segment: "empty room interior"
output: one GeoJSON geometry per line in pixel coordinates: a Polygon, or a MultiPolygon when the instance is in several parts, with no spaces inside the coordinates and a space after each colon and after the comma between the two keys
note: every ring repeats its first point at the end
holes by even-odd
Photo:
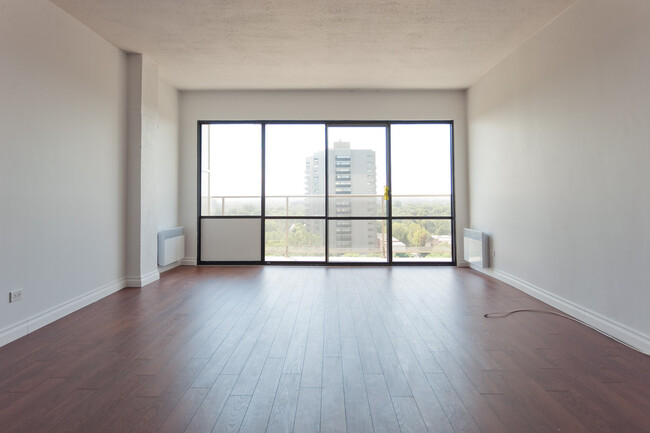
{"type": "Polygon", "coordinates": [[[647,0],[273,0],[262,2],[211,0],[0,0],[0,432],[513,432],[650,432],[650,235],[650,5],[647,0]]]}

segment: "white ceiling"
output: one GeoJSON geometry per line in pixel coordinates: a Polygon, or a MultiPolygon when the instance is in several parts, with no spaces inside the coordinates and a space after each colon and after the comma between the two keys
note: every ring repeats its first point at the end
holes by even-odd
{"type": "Polygon", "coordinates": [[[472,84],[499,61],[569,7],[576,0],[198,0],[50,0],[118,47],[130,52],[144,53],[159,65],[161,78],[180,89],[430,89],[465,88],[472,84]]]}

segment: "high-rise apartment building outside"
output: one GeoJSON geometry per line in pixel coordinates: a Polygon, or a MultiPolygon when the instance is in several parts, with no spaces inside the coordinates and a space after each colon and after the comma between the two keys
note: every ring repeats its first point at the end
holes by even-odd
{"type": "MultiPolygon", "coordinates": [[[[351,149],[349,142],[337,141],[328,151],[327,157],[328,169],[329,217],[375,217],[381,215],[381,199],[377,196],[375,151],[363,149],[351,149]]],[[[353,220],[338,220],[331,224],[329,230],[329,245],[342,253],[366,253],[370,250],[376,250],[378,242],[377,221],[353,220]]],[[[325,191],[320,190],[325,183],[320,180],[325,178],[325,152],[317,152],[306,160],[305,191],[307,195],[324,195],[325,191]]],[[[311,221],[315,225],[323,224],[323,221],[311,221]]]]}

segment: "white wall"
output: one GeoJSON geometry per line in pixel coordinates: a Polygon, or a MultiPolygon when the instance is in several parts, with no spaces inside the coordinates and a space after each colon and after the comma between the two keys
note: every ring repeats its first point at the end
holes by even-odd
{"type": "Polygon", "coordinates": [[[0,7],[0,345],[18,337],[98,298],[123,287],[125,235],[126,56],[48,1],[2,0],[0,7]],[[8,304],[8,291],[15,288],[24,288],[24,300],[8,304]]]}
{"type": "Polygon", "coordinates": [[[141,196],[140,201],[141,217],[140,236],[141,240],[140,261],[141,266],[140,271],[141,285],[143,286],[159,278],[157,262],[157,228],[158,224],[157,217],[157,170],[159,146],[159,88],[160,84],[158,67],[149,57],[141,56],[142,60],[142,103],[141,107],[142,125],[141,132],[143,137],[140,144],[141,158],[141,196]]]}
{"type": "MultiPolygon", "coordinates": [[[[450,120],[454,120],[455,147],[456,215],[457,231],[462,237],[462,229],[468,222],[466,170],[466,116],[465,91],[453,91],[196,91],[180,93],[180,222],[185,227],[187,264],[196,259],[197,231],[197,120],[450,120]]],[[[458,242],[458,257],[462,258],[462,242],[458,242]]]]}
{"type": "Polygon", "coordinates": [[[579,2],[501,63],[468,91],[470,202],[470,225],[492,234],[495,253],[493,274],[549,302],[650,353],[650,279],[646,267],[650,261],[650,143],[650,3],[646,0],[591,0],[579,2]]]}
{"type": "Polygon", "coordinates": [[[142,131],[143,69],[143,56],[138,54],[128,54],[127,59],[127,71],[128,75],[127,88],[127,166],[126,181],[127,192],[126,213],[126,249],[125,253],[126,267],[126,274],[129,280],[127,284],[135,286],[141,285],[141,251],[142,247],[141,230],[142,211],[141,207],[142,187],[142,131]]]}
{"type": "Polygon", "coordinates": [[[128,286],[141,287],[159,278],[159,272],[178,265],[178,263],[165,267],[157,267],[157,231],[178,226],[178,90],[159,79],[157,65],[149,58],[140,54],[128,54],[129,87],[128,102],[128,178],[127,209],[127,275],[126,282],[128,286]]]}
{"type": "MultiPolygon", "coordinates": [[[[179,176],[178,115],[178,92],[175,88],[161,80],[159,84],[158,105],[158,137],[155,154],[156,160],[155,168],[156,172],[155,182],[156,192],[156,211],[157,231],[179,226],[179,198],[178,194],[179,176]]],[[[158,271],[163,272],[177,266],[181,263],[176,262],[166,266],[158,266],[158,271]]]]}
{"type": "Polygon", "coordinates": [[[159,99],[160,83],[157,65],[149,58],[140,54],[128,54],[128,61],[128,141],[127,206],[127,249],[126,253],[127,265],[127,285],[131,287],[141,287],[160,278],[157,263],[157,174],[157,169],[159,146],[159,99]]]}
{"type": "Polygon", "coordinates": [[[159,128],[157,149],[156,176],[157,228],[159,230],[175,227],[179,225],[178,213],[179,209],[178,201],[179,163],[178,158],[179,154],[178,143],[178,90],[161,80],[159,86],[159,128]]]}

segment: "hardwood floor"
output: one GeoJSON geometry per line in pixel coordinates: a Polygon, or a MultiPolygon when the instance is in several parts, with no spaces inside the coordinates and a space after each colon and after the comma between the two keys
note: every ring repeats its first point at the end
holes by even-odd
{"type": "Polygon", "coordinates": [[[123,290],[0,349],[0,432],[346,432],[572,432],[650,432],[650,357],[631,350],[586,327],[560,317],[544,314],[522,313],[499,319],[485,319],[483,313],[521,308],[549,308],[542,303],[506,285],[467,269],[444,267],[180,267],[165,273],[161,280],[144,288],[123,290]]]}

